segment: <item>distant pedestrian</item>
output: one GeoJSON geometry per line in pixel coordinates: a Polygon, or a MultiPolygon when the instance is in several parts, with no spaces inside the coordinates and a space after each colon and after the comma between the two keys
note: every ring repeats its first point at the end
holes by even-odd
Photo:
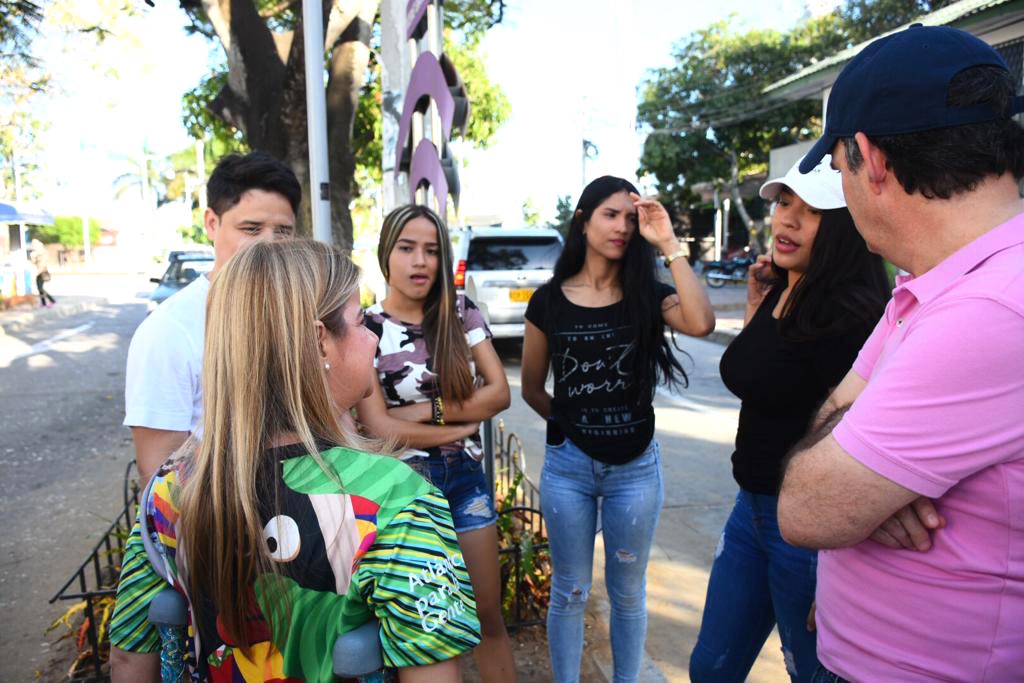
{"type": "Polygon", "coordinates": [[[787,544],[779,533],[776,516],[783,458],[806,431],[820,404],[848,372],[859,350],[882,314],[890,289],[881,258],[869,252],[844,202],[840,173],[830,167],[828,156],[810,174],[802,175],[796,164],[785,176],[763,184],[761,197],[777,202],[771,223],[774,246],[772,256],[762,256],[750,270],[745,327],[724,353],[721,360],[722,381],[742,400],[732,465],[740,490],[715,552],[698,639],[690,659],[689,675],[694,683],[738,683],[744,681],[773,627],[778,626],[787,668],[792,681],[809,682],[818,668],[814,634],[806,625],[814,599],[817,552],[787,544]]]}
{"type": "Polygon", "coordinates": [[[541,481],[542,508],[550,542],[553,570],[547,629],[555,683],[573,683],[579,679],[583,643],[584,611],[591,588],[593,555],[599,508],[605,548],[605,575],[611,606],[611,636],[615,683],[638,680],[646,635],[646,568],[664,495],[660,449],[656,440],[653,398],[658,383],[686,382],[685,374],[664,334],[666,326],[688,335],[705,336],[715,328],[709,298],[687,262],[665,210],[657,201],[640,197],[632,183],[606,175],[590,183],[582,193],[570,225],[567,241],[550,281],[535,292],[528,306],[521,375],[523,399],[547,422],[547,443],[541,481]],[[655,275],[656,249],[663,255],[673,277],[673,287],[658,282],[655,275]],[[555,376],[553,396],[544,388],[550,368],[555,376]]]}
{"type": "Polygon", "coordinates": [[[45,264],[38,272],[36,276],[36,285],[40,299],[40,306],[45,307],[54,305],[56,302],[52,295],[47,292],[45,288],[46,283],[50,281],[51,276],[45,264]]]}
{"type": "Polygon", "coordinates": [[[846,377],[825,404],[814,430],[787,464],[777,513],[783,537],[794,544],[821,549],[817,574],[818,681],[957,681],[988,682],[1021,681],[1024,674],[1024,353],[1024,207],[1019,184],[1024,175],[1024,129],[1010,117],[1024,109],[1024,99],[1015,95],[1020,82],[992,46],[958,29],[917,25],[872,42],[843,69],[831,90],[824,134],[800,166],[806,172],[828,153],[841,173],[846,201],[868,247],[911,275],[900,279],[884,315],[846,377]]]}

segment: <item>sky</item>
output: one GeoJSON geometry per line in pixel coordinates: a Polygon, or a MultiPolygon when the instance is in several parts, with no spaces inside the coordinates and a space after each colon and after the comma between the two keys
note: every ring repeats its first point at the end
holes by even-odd
{"type": "MultiPolygon", "coordinates": [[[[511,225],[521,220],[523,203],[529,199],[546,219],[553,217],[558,196],[577,197],[582,186],[581,141],[584,136],[599,148],[598,158],[587,163],[587,180],[608,172],[633,179],[642,141],[634,126],[638,86],[650,69],[670,65],[672,44],[688,33],[735,13],[738,26],[787,28],[804,16],[806,0],[716,0],[709,2],[661,0],[509,0],[504,21],[489,32],[484,42],[488,74],[501,84],[511,104],[511,115],[489,150],[474,150],[465,144],[455,148],[462,156],[462,216],[498,215],[511,225]]],[[[43,101],[41,114],[51,121],[45,160],[56,180],[49,193],[57,212],[70,212],[68,205],[88,204],[96,216],[104,214],[114,177],[137,168],[142,149],[163,156],[192,144],[181,123],[181,99],[221,58],[219,45],[184,32],[185,18],[175,1],[159,0],[151,9],[139,0],[136,17],[120,17],[114,28],[120,40],[106,41],[98,54],[48,33],[38,48],[58,78],[61,91],[43,101]],[[116,73],[96,68],[105,58],[117,64],[116,73]]],[[[64,0],[88,12],[92,4],[64,0]]]]}
{"type": "Polygon", "coordinates": [[[588,139],[599,148],[598,158],[586,163],[587,181],[608,173],[634,180],[643,138],[634,131],[639,85],[652,69],[672,65],[672,44],[691,32],[734,14],[738,26],[788,29],[805,14],[805,0],[715,0],[708,2],[668,0],[580,0],[572,1],[520,0],[510,2],[504,22],[490,31],[484,43],[489,76],[501,83],[512,104],[511,118],[499,132],[497,143],[486,151],[471,150],[464,155],[462,208],[463,216],[500,214],[509,225],[522,220],[522,203],[529,198],[547,220],[553,217],[558,196],[570,195],[574,203],[583,187],[582,138],[588,139]]]}

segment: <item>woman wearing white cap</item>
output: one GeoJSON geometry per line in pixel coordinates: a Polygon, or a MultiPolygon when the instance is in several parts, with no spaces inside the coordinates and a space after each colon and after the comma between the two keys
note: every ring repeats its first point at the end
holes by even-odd
{"type": "Polygon", "coordinates": [[[868,251],[845,204],[839,172],[832,170],[828,156],[808,174],[800,175],[796,164],[785,177],[764,183],[759,194],[777,203],[772,220],[773,256],[762,256],[750,270],[745,327],[722,356],[720,370],[725,385],[742,400],[732,464],[734,477],[741,488],[716,550],[698,641],[690,658],[690,675],[694,683],[743,681],[774,626],[778,625],[787,669],[793,681],[808,681],[818,666],[810,612],[815,595],[816,552],[787,545],[779,533],[776,515],[782,460],[805,432],[818,407],[847,371],[882,313],[890,292],[882,260],[868,251]]]}

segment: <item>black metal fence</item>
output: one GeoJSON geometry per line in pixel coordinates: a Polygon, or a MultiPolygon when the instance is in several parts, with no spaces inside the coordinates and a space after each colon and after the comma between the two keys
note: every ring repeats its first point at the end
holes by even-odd
{"type": "Polygon", "coordinates": [[[486,471],[492,482],[498,507],[499,553],[502,566],[503,603],[507,628],[511,631],[544,623],[550,585],[550,566],[546,530],[540,506],[540,493],[533,481],[527,476],[522,442],[514,433],[505,433],[504,421],[499,420],[496,433],[490,420],[485,425],[484,432],[486,471]]]}
{"type": "Polygon", "coordinates": [[[69,680],[73,683],[89,681],[105,681],[109,679],[109,670],[106,662],[109,651],[109,643],[106,633],[124,554],[124,544],[134,523],[139,492],[137,482],[132,475],[135,464],[133,459],[126,468],[123,483],[123,509],[106,531],[85,560],[48,602],[77,600],[82,603],[84,639],[79,646],[79,654],[69,673],[69,680]]]}

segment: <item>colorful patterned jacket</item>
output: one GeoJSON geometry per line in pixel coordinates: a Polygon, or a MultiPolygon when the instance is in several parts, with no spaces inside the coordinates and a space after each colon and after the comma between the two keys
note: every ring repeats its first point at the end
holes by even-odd
{"type": "Polygon", "coordinates": [[[274,515],[271,488],[261,505],[265,536],[273,560],[280,563],[291,609],[285,642],[273,643],[268,616],[274,614],[265,577],[258,578],[251,587],[260,609],[248,621],[249,650],[234,646],[223,632],[209,600],[190,597],[180,567],[184,563],[178,549],[179,498],[187,462],[168,463],[156,475],[140,508],[150,535],[150,554],[146,550],[139,523],[128,540],[110,632],[111,644],[123,650],[140,653],[159,652],[160,644],[156,629],[147,619],[149,601],[168,586],[165,575],[189,602],[189,666],[195,681],[333,681],[331,654],[337,637],[377,617],[384,662],[391,667],[425,665],[447,660],[473,648],[479,641],[479,625],[471,586],[444,497],[405,464],[393,458],[340,447],[324,447],[319,456],[340,479],[342,489],[299,444],[270,450],[266,455],[280,472],[279,513],[274,515]],[[162,566],[158,571],[150,560],[154,557],[162,566]]]}

